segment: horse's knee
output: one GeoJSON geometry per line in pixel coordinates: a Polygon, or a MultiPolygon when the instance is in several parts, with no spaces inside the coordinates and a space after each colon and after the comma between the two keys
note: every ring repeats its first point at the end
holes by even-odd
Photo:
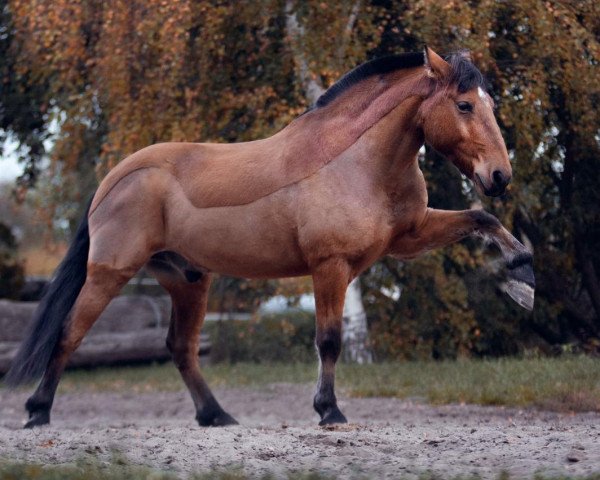
{"type": "Polygon", "coordinates": [[[335,363],[340,355],[342,342],[341,341],[341,329],[336,327],[325,328],[323,331],[317,331],[316,340],[316,346],[322,361],[331,361],[335,363]]]}

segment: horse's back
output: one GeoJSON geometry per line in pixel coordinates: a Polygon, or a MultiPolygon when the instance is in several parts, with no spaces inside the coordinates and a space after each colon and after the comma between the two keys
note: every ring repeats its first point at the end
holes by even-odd
{"type": "Polygon", "coordinates": [[[163,143],[150,146],[138,151],[122,161],[108,174],[101,184],[92,203],[92,212],[121,179],[137,171],[150,168],[162,170],[166,174],[173,176],[191,203],[197,208],[232,206],[248,204],[312,175],[327,162],[320,151],[318,142],[307,142],[306,135],[311,133],[304,128],[296,128],[293,123],[288,128],[271,137],[257,141],[227,144],[207,143],[163,143]]]}

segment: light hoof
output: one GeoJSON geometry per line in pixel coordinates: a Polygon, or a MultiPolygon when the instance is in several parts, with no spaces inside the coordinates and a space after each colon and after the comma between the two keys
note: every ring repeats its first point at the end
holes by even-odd
{"type": "Polygon", "coordinates": [[[514,259],[507,266],[508,270],[506,276],[506,280],[501,286],[504,291],[519,305],[524,308],[531,311],[534,307],[535,285],[535,277],[533,269],[533,257],[529,254],[523,254],[514,259]]]}
{"type": "Polygon", "coordinates": [[[512,279],[502,285],[504,290],[518,305],[532,312],[534,305],[535,292],[533,287],[521,281],[512,279]]]}

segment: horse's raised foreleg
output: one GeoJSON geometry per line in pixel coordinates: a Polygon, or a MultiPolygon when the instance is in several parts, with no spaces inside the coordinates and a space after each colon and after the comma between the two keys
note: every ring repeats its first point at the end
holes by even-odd
{"type": "Polygon", "coordinates": [[[312,273],[313,278],[316,306],[316,345],[320,360],[319,376],[313,406],[321,418],[319,425],[323,425],[348,422],[338,407],[334,389],[335,371],[335,365],[341,351],[341,341],[342,317],[345,293],[350,281],[350,269],[346,261],[339,259],[331,258],[317,266],[312,273]]]}
{"type": "Polygon", "coordinates": [[[425,219],[416,232],[398,238],[392,245],[389,253],[400,258],[411,258],[425,251],[451,244],[471,235],[479,236],[496,245],[500,250],[505,261],[507,278],[506,291],[518,304],[530,310],[533,308],[535,282],[533,270],[533,257],[530,251],[503,227],[499,220],[492,215],[482,210],[449,211],[428,209],[425,219]]]}
{"type": "Polygon", "coordinates": [[[237,424],[237,421],[222,409],[203,378],[200,369],[198,355],[201,328],[205,317],[209,287],[211,282],[210,273],[193,272],[192,276],[188,271],[188,278],[183,277],[178,271],[156,273],[157,279],[170,294],[172,299],[172,313],[170,326],[167,339],[167,346],[171,353],[174,361],[190,393],[196,409],[196,418],[200,426],[223,426],[237,424]]]}
{"type": "Polygon", "coordinates": [[[119,270],[102,265],[88,264],[87,278],[70,314],[70,318],[60,340],[55,349],[41,381],[33,395],[27,401],[25,406],[29,414],[29,419],[24,428],[28,428],[49,423],[50,419],[50,413],[58,383],[70,356],[77,348],[88,331],[114,296],[118,294],[121,288],[135,273],[137,269],[125,270],[119,270]]]}

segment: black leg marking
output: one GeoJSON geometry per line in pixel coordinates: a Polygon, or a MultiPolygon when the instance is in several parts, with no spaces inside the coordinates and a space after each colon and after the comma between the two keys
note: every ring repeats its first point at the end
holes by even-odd
{"type": "Polygon", "coordinates": [[[335,364],[341,351],[341,331],[338,329],[326,329],[325,331],[317,333],[316,343],[321,362],[317,392],[314,397],[313,406],[321,418],[319,425],[324,425],[340,423],[347,423],[347,419],[339,409],[337,405],[337,401],[334,390],[334,374],[335,364]]]}
{"type": "Polygon", "coordinates": [[[330,328],[322,332],[317,332],[316,339],[316,343],[320,358],[322,363],[330,362],[335,363],[340,355],[341,349],[341,333],[340,329],[330,328]]]}

